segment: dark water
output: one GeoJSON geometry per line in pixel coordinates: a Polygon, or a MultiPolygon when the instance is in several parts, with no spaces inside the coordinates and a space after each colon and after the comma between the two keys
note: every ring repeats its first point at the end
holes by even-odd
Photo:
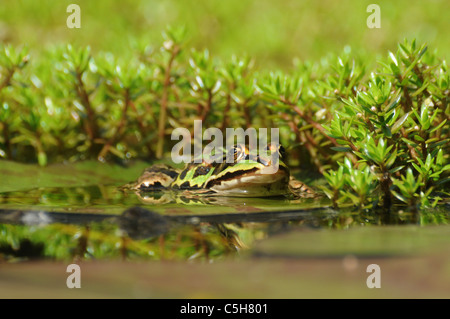
{"type": "MultiPolygon", "coordinates": [[[[377,238],[391,236],[393,244],[399,241],[394,236],[383,233],[386,227],[409,225],[420,229],[434,225],[445,227],[449,218],[449,208],[444,207],[412,213],[404,208],[394,208],[389,214],[367,211],[355,211],[351,207],[337,211],[330,208],[327,198],[301,199],[292,200],[284,197],[264,198],[242,198],[179,196],[167,192],[147,195],[121,191],[117,186],[135,179],[147,164],[138,163],[128,167],[111,166],[92,162],[54,166],[46,168],[3,162],[0,166],[2,181],[0,188],[0,260],[60,259],[64,260],[83,259],[168,260],[204,260],[208,261],[235,258],[248,254],[277,254],[294,245],[296,254],[303,254],[320,241],[321,250],[330,255],[340,251],[336,244],[336,234],[351,229],[366,229],[372,231],[367,248],[358,247],[358,253],[388,253],[383,242],[377,243],[377,238]],[[290,238],[289,233],[301,233],[299,240],[290,238]],[[259,249],[265,242],[269,243],[267,248],[259,249]],[[276,243],[275,249],[270,244],[276,243]]],[[[433,233],[425,233],[421,241],[433,245],[433,233]]],[[[352,241],[367,240],[367,234],[364,239],[357,237],[352,241]]],[[[403,248],[399,247],[396,253],[401,253],[403,248]]]]}

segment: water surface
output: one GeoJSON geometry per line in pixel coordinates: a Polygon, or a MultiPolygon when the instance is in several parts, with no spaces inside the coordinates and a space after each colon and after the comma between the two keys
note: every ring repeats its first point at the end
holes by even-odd
{"type": "Polygon", "coordinates": [[[202,260],[211,261],[250,255],[279,256],[343,256],[350,254],[361,256],[386,256],[410,254],[414,252],[413,246],[422,247],[424,252],[431,247],[437,247],[447,240],[448,206],[413,214],[404,208],[396,208],[387,215],[376,212],[359,212],[352,208],[333,210],[325,197],[292,200],[285,197],[263,198],[243,198],[180,196],[168,193],[143,194],[120,190],[119,186],[136,179],[148,163],[136,162],[126,166],[87,162],[53,165],[43,168],[37,166],[1,161],[0,169],[0,257],[7,261],[37,259],[101,259],[202,260]],[[409,242],[415,237],[414,245],[400,245],[399,238],[409,242]],[[440,231],[429,231],[431,225],[439,225],[440,231]],[[388,227],[403,226],[401,231],[388,227]],[[416,230],[422,235],[417,242],[416,230]],[[346,234],[349,229],[354,229],[350,236],[346,234]],[[354,242],[364,243],[355,247],[354,242]]]}

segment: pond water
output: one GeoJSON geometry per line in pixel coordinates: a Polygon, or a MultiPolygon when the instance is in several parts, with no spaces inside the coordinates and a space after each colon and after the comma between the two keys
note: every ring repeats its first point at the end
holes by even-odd
{"type": "Polygon", "coordinates": [[[87,162],[53,165],[43,168],[36,166],[4,161],[0,163],[0,261],[17,261],[35,259],[69,260],[80,259],[171,260],[198,260],[215,261],[249,255],[257,256],[329,256],[350,254],[364,256],[402,255],[416,252],[419,246],[425,251],[433,247],[447,244],[449,212],[448,206],[412,214],[404,209],[397,209],[388,214],[354,211],[351,207],[337,211],[332,209],[328,200],[324,197],[291,200],[284,197],[264,198],[194,197],[172,196],[167,193],[157,193],[151,196],[122,191],[117,187],[137,178],[148,163],[138,162],[126,166],[87,162]],[[354,229],[351,236],[341,237],[350,229],[354,229]],[[436,233],[434,225],[441,228],[436,233]],[[422,236],[417,237],[418,228],[422,236]]]}

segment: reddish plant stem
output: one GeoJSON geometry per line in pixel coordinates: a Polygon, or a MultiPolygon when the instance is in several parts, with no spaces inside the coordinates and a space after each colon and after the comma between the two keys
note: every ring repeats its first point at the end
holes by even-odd
{"type": "Polygon", "coordinates": [[[310,157],[315,166],[316,166],[321,174],[323,174],[323,168],[320,162],[318,157],[315,155],[317,155],[316,150],[313,146],[308,140],[304,131],[299,131],[299,137],[301,142],[303,143],[310,154],[311,155],[310,157]]]}
{"type": "Polygon", "coordinates": [[[202,122],[205,122],[208,115],[211,109],[212,105],[212,100],[213,96],[212,91],[213,90],[209,89],[207,91],[207,99],[206,103],[203,107],[201,115],[201,118],[202,122]]]}
{"type": "Polygon", "coordinates": [[[249,99],[248,99],[241,105],[244,116],[246,122],[246,126],[247,128],[251,127],[251,118],[248,105],[249,99]]]}
{"type": "MultiPolygon", "coordinates": [[[[133,101],[129,101],[129,103],[130,107],[137,116],[137,123],[141,132],[142,136],[145,136],[147,133],[147,128],[144,124],[141,119],[138,115],[137,109],[133,101]]],[[[151,142],[147,142],[146,144],[145,142],[145,146],[147,149],[148,155],[150,158],[153,154],[153,151],[151,142]]],[[[147,109],[150,109],[148,106],[147,109]]]]}
{"type": "Polygon", "coordinates": [[[228,127],[228,123],[229,123],[228,119],[228,115],[227,114],[229,113],[231,106],[231,94],[229,93],[227,93],[226,99],[226,103],[223,115],[221,131],[225,131],[225,128],[228,127]]]}
{"type": "Polygon", "coordinates": [[[98,130],[96,122],[96,118],[95,113],[90,102],[89,96],[85,88],[84,83],[82,79],[82,73],[77,72],[76,75],[77,84],[76,85],[76,90],[77,94],[80,99],[82,104],[86,110],[87,114],[87,121],[84,121],[85,130],[89,138],[93,142],[98,136],[98,130]]]}
{"type": "Polygon", "coordinates": [[[403,89],[403,96],[405,100],[405,103],[402,103],[403,109],[405,113],[406,113],[412,110],[413,109],[413,105],[412,100],[409,94],[408,89],[405,85],[402,89],[403,89]]]}
{"type": "Polygon", "coordinates": [[[10,68],[4,79],[0,84],[0,91],[4,90],[2,89],[10,85],[11,80],[15,72],[15,67],[11,68],[10,68]]]}
{"type": "MultiPolygon", "coordinates": [[[[410,144],[406,143],[407,146],[411,156],[415,161],[417,161],[418,155],[416,151],[410,144]]],[[[408,135],[403,127],[400,130],[401,133],[404,138],[407,138],[408,136],[408,135]]]]}
{"type": "Polygon", "coordinates": [[[336,139],[328,135],[326,131],[320,124],[316,122],[308,115],[296,105],[290,104],[293,108],[295,112],[309,124],[311,125],[319,131],[321,132],[324,137],[325,137],[332,142],[331,143],[335,145],[335,146],[339,146],[339,145],[336,140],[336,139]]]}
{"type": "MultiPolygon", "coordinates": [[[[341,146],[337,143],[336,139],[328,135],[325,129],[320,124],[315,121],[307,114],[296,105],[288,101],[282,100],[282,102],[289,105],[293,107],[293,109],[299,116],[316,129],[335,146],[341,146]]],[[[354,152],[358,152],[359,150],[351,141],[346,138],[345,137],[345,141],[349,144],[348,145],[354,152]]],[[[355,164],[357,160],[354,155],[348,152],[346,152],[347,157],[355,164]]]]}
{"type": "Polygon", "coordinates": [[[124,107],[123,109],[121,118],[116,130],[114,134],[104,145],[102,149],[98,155],[98,158],[104,158],[109,151],[110,147],[117,141],[122,134],[123,131],[125,127],[126,122],[126,116],[130,103],[130,98],[129,89],[126,89],[124,93],[124,107]]]}
{"type": "Polygon", "coordinates": [[[170,76],[174,60],[180,51],[179,47],[175,45],[172,50],[170,58],[165,70],[163,85],[163,89],[161,103],[160,113],[158,127],[158,138],[156,152],[156,156],[158,159],[162,158],[164,149],[164,142],[165,132],[167,117],[167,109],[169,93],[170,85],[170,76]]]}
{"type": "Polygon", "coordinates": [[[305,131],[305,136],[309,143],[318,150],[321,155],[324,156],[325,159],[328,159],[329,155],[321,148],[315,140],[314,138],[309,131],[305,131]]]}
{"type": "Polygon", "coordinates": [[[186,118],[186,114],[184,109],[185,108],[181,107],[181,102],[180,97],[176,90],[173,90],[173,94],[175,98],[176,103],[173,105],[177,107],[180,113],[180,115],[179,113],[180,118],[186,118]]]}

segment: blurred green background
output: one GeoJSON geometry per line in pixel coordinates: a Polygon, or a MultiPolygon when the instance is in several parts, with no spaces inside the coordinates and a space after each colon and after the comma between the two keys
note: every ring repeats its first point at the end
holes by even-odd
{"type": "Polygon", "coordinates": [[[338,53],[347,45],[362,52],[386,54],[387,50],[396,50],[396,44],[406,38],[416,38],[419,43],[426,43],[437,50],[440,56],[447,59],[450,45],[450,0],[420,1],[416,0],[376,1],[381,10],[381,29],[369,29],[365,23],[370,13],[366,12],[367,6],[375,1],[335,0],[316,1],[286,0],[281,1],[265,0],[198,0],[194,1],[180,0],[153,1],[71,0],[60,1],[50,0],[0,0],[0,42],[28,45],[32,51],[38,51],[52,44],[71,43],[78,45],[90,45],[94,51],[109,51],[126,57],[135,43],[145,43],[158,47],[161,42],[161,32],[168,26],[186,25],[188,33],[189,45],[199,49],[207,48],[213,55],[226,58],[233,54],[248,54],[255,58],[258,66],[289,68],[294,58],[307,59],[317,59],[331,52],[338,53]],[[69,29],[66,25],[67,16],[66,7],[72,3],[78,4],[81,9],[81,29],[69,29]]]}

